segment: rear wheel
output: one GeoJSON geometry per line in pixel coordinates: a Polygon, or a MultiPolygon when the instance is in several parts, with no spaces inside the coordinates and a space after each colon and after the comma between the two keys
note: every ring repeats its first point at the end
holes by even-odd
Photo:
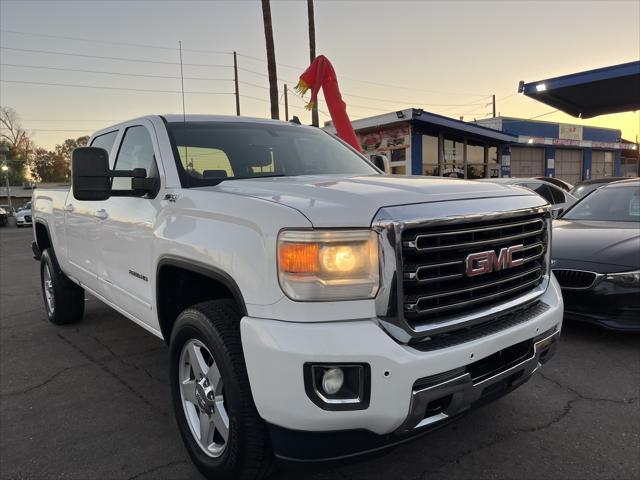
{"type": "Polygon", "coordinates": [[[45,306],[48,318],[53,324],[60,325],[79,322],[82,318],[84,311],[84,290],[79,286],[74,283],[64,274],[60,268],[53,252],[51,249],[46,249],[42,252],[41,259],[41,284],[45,306]]]}
{"type": "Polygon", "coordinates": [[[270,468],[272,457],[264,422],[259,416],[252,398],[240,338],[239,324],[241,316],[235,303],[231,300],[224,299],[201,303],[185,310],[179,316],[173,329],[170,345],[170,363],[171,387],[176,418],[183,440],[192,459],[200,471],[208,477],[218,479],[260,479],[266,476],[270,468]]]}

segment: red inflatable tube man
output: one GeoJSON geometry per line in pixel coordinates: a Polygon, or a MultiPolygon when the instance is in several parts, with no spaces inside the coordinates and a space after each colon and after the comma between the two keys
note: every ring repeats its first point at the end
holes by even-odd
{"type": "Polygon", "coordinates": [[[317,104],[317,95],[322,87],[327,106],[338,137],[345,141],[358,151],[363,151],[352,126],[346,110],[346,104],[342,99],[337,80],[335,71],[329,60],[325,56],[321,55],[316,58],[306,70],[299,78],[299,82],[295,89],[303,95],[311,88],[311,98],[306,108],[310,110],[317,104]]]}

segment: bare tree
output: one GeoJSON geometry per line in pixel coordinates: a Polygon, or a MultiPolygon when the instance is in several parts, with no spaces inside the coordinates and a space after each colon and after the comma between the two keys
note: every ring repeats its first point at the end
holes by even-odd
{"type": "Polygon", "coordinates": [[[32,143],[28,133],[22,128],[18,114],[12,108],[2,106],[0,109],[0,125],[2,128],[0,131],[0,141],[8,145],[9,148],[26,159],[32,147],[32,143]]]}
{"type": "MultiPolygon", "coordinates": [[[[309,35],[310,57],[310,63],[314,62],[316,55],[315,29],[314,10],[314,5],[313,0],[307,0],[308,12],[309,35]]],[[[316,103],[312,110],[312,125],[317,127],[319,124],[318,108],[316,103]]]]}
{"type": "Polygon", "coordinates": [[[263,19],[264,25],[266,44],[270,98],[271,108],[271,119],[279,119],[278,89],[275,56],[275,52],[273,35],[271,14],[270,5],[270,0],[262,0],[263,19]]]}

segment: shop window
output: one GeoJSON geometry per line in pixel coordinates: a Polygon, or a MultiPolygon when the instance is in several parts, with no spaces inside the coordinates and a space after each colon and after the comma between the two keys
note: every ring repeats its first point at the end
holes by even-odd
{"type": "Polygon", "coordinates": [[[501,176],[501,167],[498,156],[498,148],[494,146],[489,147],[488,155],[489,165],[488,163],[489,173],[489,177],[493,178],[497,178],[501,176]]]}
{"type": "Polygon", "coordinates": [[[467,178],[471,179],[484,178],[486,177],[486,171],[487,165],[485,164],[484,145],[469,143],[467,146],[467,178]]]}
{"type": "Polygon", "coordinates": [[[427,135],[422,135],[422,148],[423,170],[423,175],[434,176],[439,176],[438,155],[438,137],[427,135]]]}
{"type": "Polygon", "coordinates": [[[444,138],[444,168],[442,174],[443,176],[450,177],[464,178],[464,143],[461,141],[444,138]]]}
{"type": "Polygon", "coordinates": [[[393,166],[392,164],[391,169],[391,173],[393,174],[402,175],[406,175],[406,165],[397,165],[393,166]]]}

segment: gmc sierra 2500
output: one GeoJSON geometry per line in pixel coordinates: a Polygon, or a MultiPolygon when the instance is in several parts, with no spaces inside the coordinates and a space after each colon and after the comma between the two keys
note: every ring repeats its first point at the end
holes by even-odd
{"type": "Polygon", "coordinates": [[[168,115],[139,118],[96,132],[87,147],[73,151],[71,189],[35,189],[33,198],[34,252],[40,260],[44,302],[49,319],[57,325],[81,320],[85,290],[169,344],[171,388],[178,427],[193,461],[204,474],[217,478],[259,478],[265,475],[274,457],[297,462],[340,459],[393,446],[457,417],[469,409],[522,385],[553,353],[561,330],[563,305],[558,285],[549,269],[550,211],[544,200],[524,188],[430,177],[386,176],[360,154],[322,130],[293,123],[233,117],[168,115]]]}

